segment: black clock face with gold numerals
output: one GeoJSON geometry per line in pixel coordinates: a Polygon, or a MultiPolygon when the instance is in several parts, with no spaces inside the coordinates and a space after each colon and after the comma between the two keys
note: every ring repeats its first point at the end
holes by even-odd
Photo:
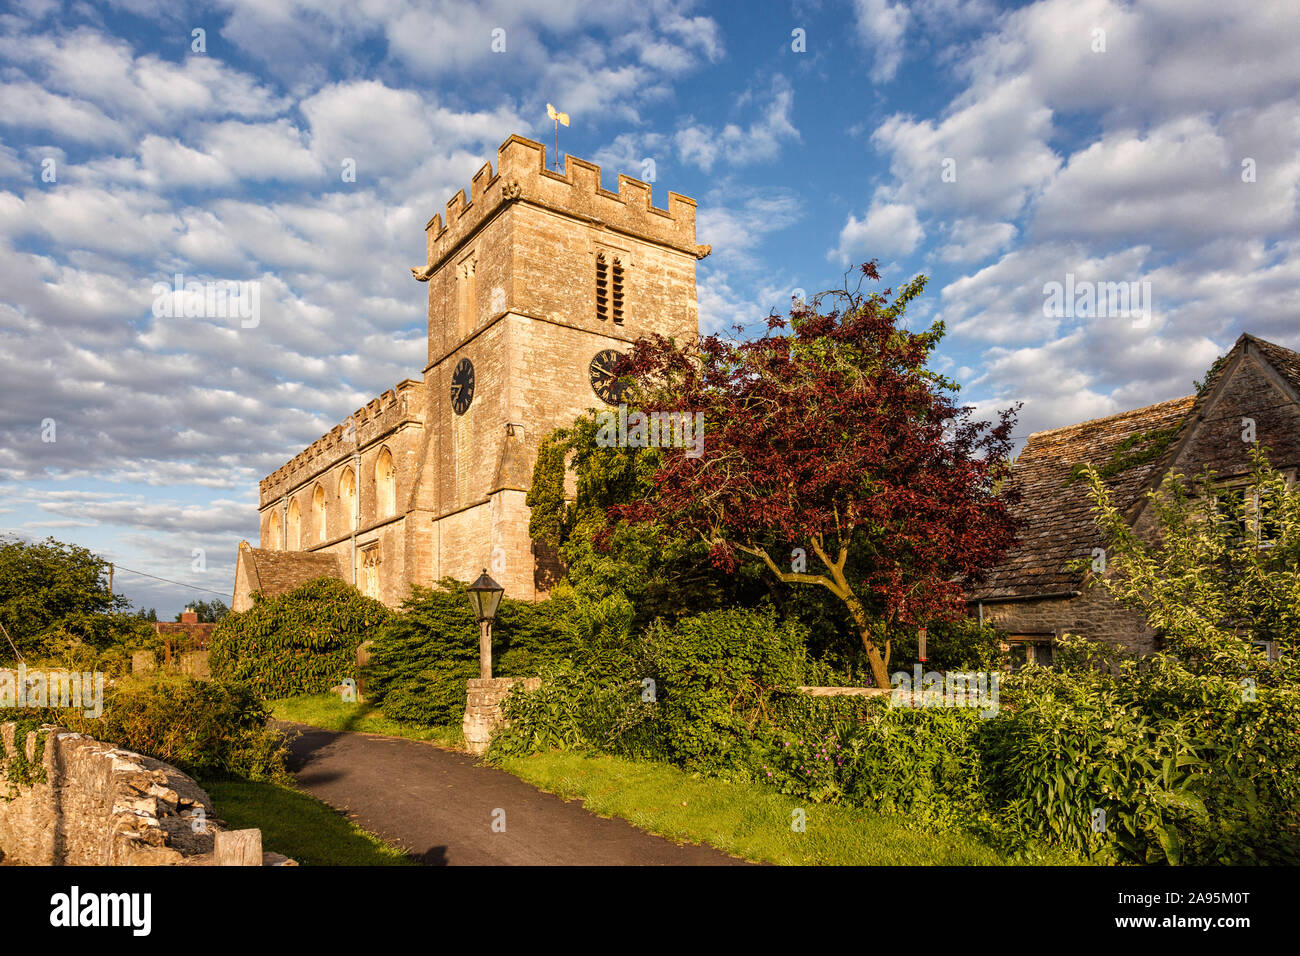
{"type": "Polygon", "coordinates": [[[624,355],[613,349],[606,349],[597,353],[590,363],[590,381],[594,392],[605,404],[614,405],[622,401],[626,388],[625,384],[617,382],[613,374],[613,368],[624,355]]]}
{"type": "Polygon", "coordinates": [[[475,384],[475,375],[473,366],[468,358],[462,358],[456,366],[452,374],[450,392],[453,410],[458,415],[463,415],[468,409],[473,399],[475,384]]]}

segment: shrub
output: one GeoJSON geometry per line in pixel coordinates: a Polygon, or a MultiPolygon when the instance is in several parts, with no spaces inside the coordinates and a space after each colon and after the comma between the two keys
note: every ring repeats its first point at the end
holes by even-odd
{"type": "Polygon", "coordinates": [[[621,678],[610,674],[606,667],[576,667],[570,660],[544,666],[541,686],[533,692],[513,691],[502,705],[507,723],[493,735],[490,754],[494,758],[552,749],[596,751],[634,758],[653,759],[665,757],[659,734],[655,704],[644,699],[641,679],[625,675],[621,678]]]}
{"type": "MultiPolygon", "coordinates": [[[[399,613],[389,618],[370,647],[371,662],[364,668],[368,695],[388,718],[430,725],[459,723],[466,705],[466,679],[479,676],[479,628],[465,596],[463,584],[448,580],[438,589],[415,587],[399,613]]],[[[494,676],[532,676],[546,662],[568,657],[569,645],[560,628],[561,610],[550,602],[531,602],[502,599],[493,628],[494,676]]]]}
{"type": "Polygon", "coordinates": [[[281,736],[266,726],[270,716],[258,694],[245,685],[171,677],[142,681],[128,681],[115,688],[100,720],[83,720],[83,731],[103,740],[166,762],[199,779],[241,778],[272,779],[284,775],[284,752],[281,736]]]}
{"type": "Polygon", "coordinates": [[[807,634],[796,621],[779,621],[771,607],[760,610],[736,609],[710,612],[682,619],[673,624],[656,623],[644,635],[644,651],[648,674],[657,682],[658,710],[665,748],[675,761],[692,770],[756,770],[761,752],[755,737],[772,722],[774,696],[795,686],[804,670],[807,634]]]}
{"type": "Polygon", "coordinates": [[[101,717],[86,717],[80,709],[12,709],[0,712],[0,722],[7,720],[55,724],[111,744],[166,762],[197,778],[284,779],[286,755],[282,735],[268,727],[269,714],[259,696],[246,686],[174,676],[158,676],[147,679],[125,679],[109,692],[101,717]]]}
{"type": "Polygon", "coordinates": [[[1004,684],[1002,713],[981,730],[991,798],[1021,833],[1036,834],[1084,853],[1142,863],[1294,863],[1300,861],[1300,829],[1296,808],[1300,790],[1300,699],[1292,681],[1246,690],[1233,678],[1194,671],[1166,653],[1140,659],[1090,649],[1087,642],[1066,638],[1056,668],[1029,668],[1004,684]],[[1089,666],[1104,660],[1106,669],[1089,666]]]}
{"type": "Polygon", "coordinates": [[[839,802],[910,815],[918,825],[977,825],[987,821],[982,793],[983,768],[976,737],[982,720],[978,711],[960,708],[925,708],[891,707],[887,697],[812,697],[794,694],[783,706],[780,725],[762,775],[781,791],[819,802],[839,802]]]}
{"type": "Polygon", "coordinates": [[[209,663],[215,678],[247,684],[265,699],[326,692],[345,678],[356,676],[356,648],[392,615],[381,602],[364,596],[352,586],[338,580],[322,578],[305,584],[281,596],[268,599],[256,593],[252,609],[227,615],[217,626],[211,640],[209,663]]]}

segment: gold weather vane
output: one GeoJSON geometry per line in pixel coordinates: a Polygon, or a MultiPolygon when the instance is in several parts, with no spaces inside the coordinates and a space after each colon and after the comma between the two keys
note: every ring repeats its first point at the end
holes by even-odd
{"type": "Polygon", "coordinates": [[[548,103],[547,108],[548,117],[552,119],[555,123],[555,159],[556,171],[558,172],[560,168],[558,142],[558,130],[560,125],[567,127],[570,125],[570,116],[566,113],[560,112],[555,109],[552,104],[548,103]]]}

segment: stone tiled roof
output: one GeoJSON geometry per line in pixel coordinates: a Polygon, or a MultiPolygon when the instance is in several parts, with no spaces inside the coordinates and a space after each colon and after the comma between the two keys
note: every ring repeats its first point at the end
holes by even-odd
{"type": "Polygon", "coordinates": [[[1247,339],[1267,358],[1269,362],[1296,392],[1300,393],[1300,353],[1291,350],[1273,343],[1246,334],[1242,339],[1247,339]]]}
{"type": "Polygon", "coordinates": [[[1138,503],[1150,476],[1161,466],[1166,448],[1194,405],[1195,396],[1187,396],[1119,414],[1031,435],[1013,466],[1013,480],[1022,497],[1015,513],[1022,523],[1018,542],[1001,563],[987,574],[983,583],[967,591],[969,600],[1048,594],[1078,589],[1082,575],[1067,568],[1067,563],[1090,554],[1101,542],[1094,525],[1087,482],[1074,476],[1076,465],[1088,463],[1102,473],[1121,511],[1138,503]]]}
{"type": "Polygon", "coordinates": [[[1300,393],[1300,353],[1243,333],[1199,395],[1188,396],[1115,415],[1031,435],[1013,466],[1013,479],[1022,496],[1015,512],[1021,523],[1018,542],[999,565],[987,573],[983,582],[966,589],[969,601],[1050,594],[1077,590],[1083,581],[1080,573],[1066,568],[1068,563],[1091,554],[1102,543],[1094,524],[1086,481],[1071,479],[1078,464],[1091,464],[1101,473],[1117,507],[1132,518],[1146,493],[1168,471],[1180,442],[1203,410],[1233,358],[1250,343],[1296,391],[1300,393]]]}
{"type": "Polygon", "coordinates": [[[251,562],[250,575],[251,591],[261,591],[266,598],[275,597],[288,592],[312,580],[323,577],[346,580],[343,558],[338,554],[294,551],[278,551],[249,547],[240,549],[251,562]]]}

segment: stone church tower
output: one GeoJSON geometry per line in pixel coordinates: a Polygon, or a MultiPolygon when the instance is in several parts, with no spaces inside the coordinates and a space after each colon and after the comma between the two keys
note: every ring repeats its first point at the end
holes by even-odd
{"type": "Polygon", "coordinates": [[[602,189],[599,166],[567,156],[564,175],[547,169],[544,145],[513,135],[499,148],[497,167],[486,163],[473,178],[469,198],[460,190],[427,225],[427,261],[411,271],[428,291],[428,359],[421,379],[403,380],[260,482],[261,548],[240,544],[233,608],[243,610],[255,589],[270,595],[322,574],[341,578],[394,607],[406,597],[412,584],[429,584],[448,576],[469,582],[485,566],[512,598],[544,598],[559,569],[545,545],[529,539],[526,497],[539,440],[551,429],[569,424],[589,408],[604,408],[602,370],[638,337],[655,333],[680,339],[698,334],[695,262],[711,250],[696,244],[695,201],[670,191],[666,210],[652,206],[650,185],[620,174],[617,193],[602,189]]]}

